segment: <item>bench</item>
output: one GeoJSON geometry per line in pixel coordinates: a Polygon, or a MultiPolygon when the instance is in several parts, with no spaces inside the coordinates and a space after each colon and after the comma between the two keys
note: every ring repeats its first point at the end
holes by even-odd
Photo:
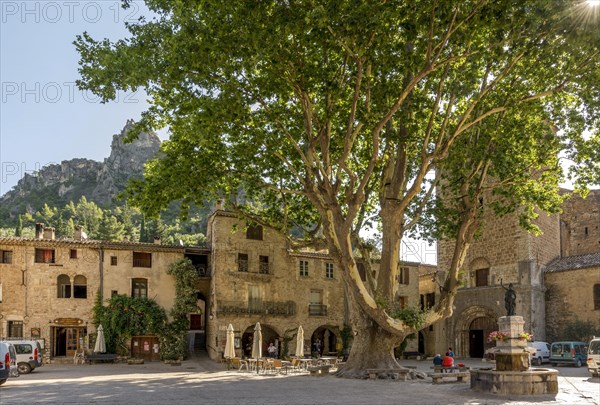
{"type": "Polygon", "coordinates": [[[443,373],[432,373],[432,375],[431,376],[434,384],[438,384],[441,383],[443,378],[456,378],[457,382],[467,382],[464,380],[470,378],[470,373],[468,372],[461,372],[445,373],[441,372],[443,373]]]}
{"type": "Polygon", "coordinates": [[[416,360],[420,360],[421,355],[422,354],[417,351],[411,352],[407,351],[402,353],[402,357],[405,359],[413,358],[413,356],[416,360]]]}
{"type": "Polygon", "coordinates": [[[331,367],[331,365],[320,365],[316,366],[311,366],[307,367],[307,369],[310,373],[310,375],[320,376],[324,376],[329,374],[329,370],[331,367]]]}
{"type": "Polygon", "coordinates": [[[117,359],[117,355],[115,354],[103,353],[95,353],[93,354],[85,355],[85,361],[89,364],[95,363],[98,362],[113,362],[117,359]]]}
{"type": "Polygon", "coordinates": [[[370,379],[376,379],[382,376],[382,378],[388,378],[395,379],[403,381],[408,381],[408,374],[410,371],[410,369],[366,369],[366,373],[367,373],[370,379]]]}

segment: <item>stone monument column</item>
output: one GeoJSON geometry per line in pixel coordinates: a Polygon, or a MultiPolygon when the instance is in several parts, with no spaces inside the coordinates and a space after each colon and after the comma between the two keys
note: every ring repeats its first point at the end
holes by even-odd
{"type": "Polygon", "coordinates": [[[504,340],[500,339],[496,340],[496,345],[500,350],[496,354],[496,371],[524,371],[529,369],[530,363],[530,353],[526,350],[527,344],[527,340],[519,337],[524,331],[523,329],[524,323],[523,317],[514,315],[512,316],[503,316],[498,319],[499,331],[508,338],[504,340]]]}

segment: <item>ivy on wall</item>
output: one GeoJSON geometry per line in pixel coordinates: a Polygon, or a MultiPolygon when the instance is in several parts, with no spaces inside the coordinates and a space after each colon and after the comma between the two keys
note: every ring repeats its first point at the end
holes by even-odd
{"type": "Polygon", "coordinates": [[[106,306],[102,305],[100,294],[96,294],[97,298],[93,310],[93,318],[95,326],[103,325],[107,352],[122,355],[130,355],[130,349],[127,343],[132,336],[141,335],[162,335],[167,325],[166,311],[153,300],[148,298],[130,297],[126,295],[115,295],[111,297],[106,306]]]}
{"type": "Polygon", "coordinates": [[[198,276],[195,268],[189,259],[185,258],[170,264],[166,273],[175,277],[175,301],[170,313],[172,320],[167,326],[160,337],[161,343],[161,359],[166,360],[181,360],[187,357],[187,336],[189,325],[188,313],[199,313],[200,310],[197,305],[197,296],[196,283],[198,276]]]}

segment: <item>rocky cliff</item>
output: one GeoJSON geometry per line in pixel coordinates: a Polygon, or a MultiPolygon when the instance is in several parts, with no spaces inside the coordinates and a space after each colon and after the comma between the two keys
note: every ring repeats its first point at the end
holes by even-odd
{"type": "Polygon", "coordinates": [[[160,140],[155,133],[143,133],[133,142],[126,145],[123,141],[126,133],[132,125],[133,121],[128,121],[121,133],[113,136],[110,156],[102,162],[77,158],[46,166],[34,174],[25,174],[15,187],[0,198],[0,222],[10,221],[20,214],[27,212],[33,213],[41,208],[45,204],[57,206],[62,206],[70,201],[76,202],[83,196],[101,206],[106,207],[113,204],[115,196],[124,189],[128,179],[142,176],[144,163],[156,154],[160,147],[160,140]]]}

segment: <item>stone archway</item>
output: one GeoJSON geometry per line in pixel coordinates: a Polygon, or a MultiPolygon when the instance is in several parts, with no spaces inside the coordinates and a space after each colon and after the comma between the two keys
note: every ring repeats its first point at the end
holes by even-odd
{"type": "MultiPolygon", "coordinates": [[[[280,349],[279,339],[280,335],[276,329],[269,325],[261,323],[262,343],[262,351],[263,357],[267,357],[267,349],[270,343],[274,343],[278,350],[278,354],[281,350],[280,349]]],[[[241,339],[241,347],[244,357],[251,357],[252,345],[254,334],[254,329],[256,325],[255,323],[250,325],[246,328],[242,334],[241,339]]]]}
{"type": "Polygon", "coordinates": [[[492,309],[481,306],[473,306],[463,311],[460,315],[456,317],[457,321],[455,328],[456,344],[455,353],[462,357],[483,357],[483,351],[493,346],[487,340],[487,335],[493,330],[497,330],[497,324],[498,314],[492,309]]]}
{"type": "Polygon", "coordinates": [[[318,355],[328,356],[331,355],[337,355],[339,350],[338,343],[341,344],[341,338],[339,334],[339,328],[332,326],[324,325],[316,328],[311,337],[311,353],[315,354],[318,350],[318,355]]]}

